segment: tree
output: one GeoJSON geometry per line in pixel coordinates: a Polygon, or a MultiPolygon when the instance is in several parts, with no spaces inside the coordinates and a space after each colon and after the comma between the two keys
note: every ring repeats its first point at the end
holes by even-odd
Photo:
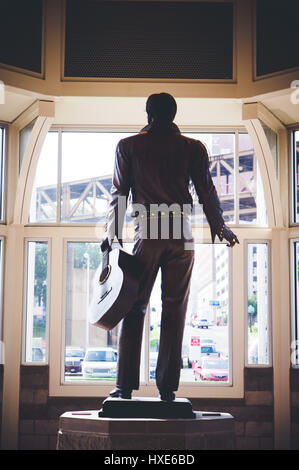
{"type": "Polygon", "coordinates": [[[47,277],[48,255],[48,248],[47,243],[37,242],[35,246],[35,274],[34,291],[34,295],[38,302],[38,306],[44,305],[46,309],[47,295],[47,277]]]}
{"type": "Polygon", "coordinates": [[[86,242],[88,243],[81,242],[77,243],[75,241],[72,245],[74,252],[74,268],[86,269],[87,265],[87,260],[84,256],[84,253],[88,253],[90,258],[90,269],[97,269],[100,263],[101,259],[101,254],[100,243],[94,243],[86,242]]]}
{"type": "Polygon", "coordinates": [[[249,321],[250,331],[252,330],[252,326],[254,323],[256,319],[257,315],[257,297],[256,293],[249,296],[248,297],[248,309],[249,321]]]}

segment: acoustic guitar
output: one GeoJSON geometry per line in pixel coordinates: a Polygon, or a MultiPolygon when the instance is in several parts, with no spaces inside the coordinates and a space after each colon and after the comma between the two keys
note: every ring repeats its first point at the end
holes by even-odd
{"type": "Polygon", "coordinates": [[[95,273],[93,285],[93,292],[92,299],[89,306],[89,319],[90,323],[106,330],[111,330],[124,318],[131,309],[135,302],[137,297],[141,267],[136,257],[119,248],[111,249],[110,243],[106,239],[101,246],[102,252],[102,262],[95,273]]]}

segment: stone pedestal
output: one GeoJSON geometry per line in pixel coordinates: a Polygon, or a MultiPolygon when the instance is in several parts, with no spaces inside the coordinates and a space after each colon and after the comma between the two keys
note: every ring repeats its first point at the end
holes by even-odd
{"type": "Polygon", "coordinates": [[[194,419],[164,419],[142,418],[116,418],[98,417],[99,410],[67,412],[60,416],[57,444],[57,450],[176,450],[221,449],[234,449],[234,419],[229,413],[208,413],[196,411],[194,419]]]}

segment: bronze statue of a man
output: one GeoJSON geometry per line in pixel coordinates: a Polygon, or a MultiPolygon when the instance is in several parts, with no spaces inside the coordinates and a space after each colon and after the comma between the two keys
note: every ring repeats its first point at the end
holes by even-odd
{"type": "Polygon", "coordinates": [[[159,268],[161,268],[162,309],[159,351],[156,370],[156,383],[162,400],[171,401],[175,399],[174,392],[178,389],[181,365],[181,351],[191,276],[194,260],[194,250],[186,249],[186,242],[193,244],[190,211],[183,210],[187,207],[192,208],[192,197],[189,191],[189,184],[191,179],[209,224],[213,243],[217,234],[220,240],[226,239],[232,247],[239,242],[235,234],[226,226],[222,215],[223,211],[209,170],[209,158],[205,147],[200,141],[183,136],[178,128],[173,122],[177,109],[176,100],[166,92],[149,96],[146,105],[148,124],[139,134],[121,140],[117,145],[110,204],[107,216],[107,234],[111,242],[115,235],[121,240],[125,211],[119,202],[121,198],[127,200],[131,190],[132,204],[145,208],[140,217],[136,217],[133,254],[140,260],[143,267],[137,301],[123,321],[118,346],[118,369],[116,387],[109,396],[124,398],[131,398],[132,390],[139,388],[139,376],[141,348],[144,319],[150,296],[159,268]],[[173,227],[169,227],[166,237],[161,235],[161,230],[153,236],[150,225],[159,219],[160,228],[163,224],[164,210],[153,211],[151,207],[175,207],[179,209],[167,212],[167,224],[172,225],[179,220],[182,229],[180,238],[174,232],[173,227]]]}

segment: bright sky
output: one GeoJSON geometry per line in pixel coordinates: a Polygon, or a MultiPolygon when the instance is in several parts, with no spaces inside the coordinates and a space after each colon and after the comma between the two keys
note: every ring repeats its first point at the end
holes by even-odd
{"type": "Polygon", "coordinates": [[[62,146],[62,182],[71,181],[81,179],[106,175],[112,175],[113,171],[115,152],[116,147],[120,139],[121,139],[133,134],[125,133],[88,133],[84,132],[80,133],[68,133],[63,133],[62,146]]]}
{"type": "MultiPolygon", "coordinates": [[[[105,175],[112,175],[116,147],[119,140],[130,135],[129,133],[114,133],[64,132],[62,140],[62,182],[71,181],[100,176],[105,175]]],[[[41,186],[53,184],[57,183],[57,163],[58,141],[58,133],[54,132],[49,132],[44,143],[38,165],[36,177],[36,185],[41,186]]]]}

